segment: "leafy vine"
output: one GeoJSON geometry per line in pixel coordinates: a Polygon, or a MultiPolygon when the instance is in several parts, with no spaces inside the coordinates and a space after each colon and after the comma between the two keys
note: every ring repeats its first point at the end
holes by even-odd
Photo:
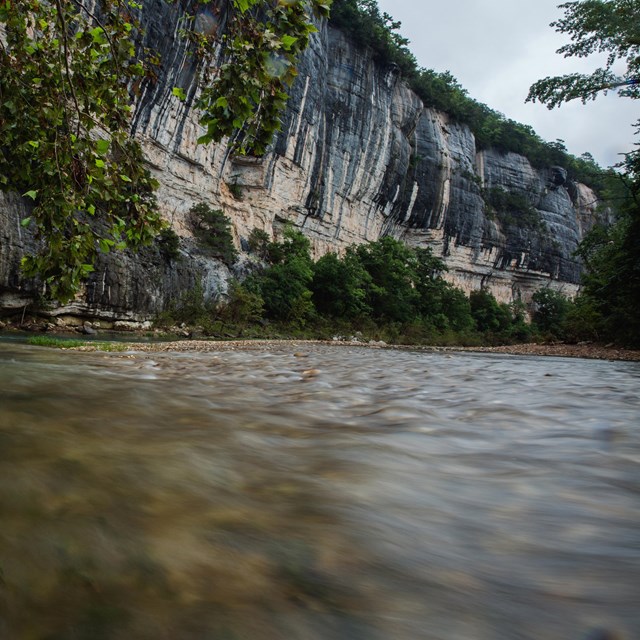
{"type": "Polygon", "coordinates": [[[126,0],[101,0],[99,18],[83,0],[0,0],[0,24],[6,34],[0,41],[0,189],[18,191],[34,202],[31,213],[21,224],[34,227],[38,251],[22,259],[25,275],[40,278],[47,296],[64,301],[72,298],[83,279],[92,271],[97,252],[147,243],[162,227],[153,192],[157,184],[146,169],[140,145],[129,136],[130,97],[127,84],[145,72],[137,57],[131,33],[138,27],[131,15],[137,4],[126,0]]]}
{"type": "MultiPolygon", "coordinates": [[[[134,0],[0,0],[0,190],[17,191],[32,202],[30,214],[21,224],[34,229],[37,250],[21,261],[26,276],[39,278],[46,296],[64,302],[74,297],[84,278],[93,271],[97,253],[147,244],[165,225],[157,210],[154,192],[158,184],[148,171],[140,145],[130,136],[131,91],[145,75],[145,66],[136,45],[141,27],[135,16],[143,6],[134,0]]],[[[276,130],[287,99],[286,88],[296,76],[295,62],[314,29],[310,13],[327,16],[331,0],[231,0],[211,6],[220,16],[221,29],[201,31],[192,15],[183,33],[193,42],[201,61],[201,94],[196,107],[202,111],[201,123],[206,130],[199,143],[228,139],[230,147],[237,152],[262,155],[276,130]],[[222,55],[222,64],[212,65],[222,55]]]]}

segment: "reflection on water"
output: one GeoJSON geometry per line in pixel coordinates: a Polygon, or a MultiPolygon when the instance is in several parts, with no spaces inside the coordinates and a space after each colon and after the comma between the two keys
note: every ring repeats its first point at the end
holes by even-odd
{"type": "Polygon", "coordinates": [[[335,640],[582,640],[601,627],[629,640],[640,637],[640,368],[638,364],[464,354],[454,355],[313,346],[197,354],[84,354],[0,344],[0,638],[51,640],[335,640]]]}

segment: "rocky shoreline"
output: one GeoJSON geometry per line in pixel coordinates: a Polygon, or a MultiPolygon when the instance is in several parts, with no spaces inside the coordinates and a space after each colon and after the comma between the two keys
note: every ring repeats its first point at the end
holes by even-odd
{"type": "MultiPolygon", "coordinates": [[[[249,349],[265,350],[278,346],[302,347],[315,344],[324,345],[403,349],[438,352],[469,352],[579,358],[624,361],[640,361],[640,350],[620,348],[612,344],[582,343],[577,344],[557,343],[534,343],[492,346],[440,346],[418,345],[393,345],[383,342],[356,337],[348,338],[341,337],[330,340],[288,339],[200,339],[195,331],[182,327],[175,327],[169,332],[144,330],[138,327],[128,326],[119,330],[107,329],[104,341],[110,343],[114,334],[118,334],[118,343],[125,349],[147,352],[164,352],[215,351],[249,349]],[[156,341],[143,343],[135,339],[144,336],[156,341]],[[165,340],[167,334],[176,336],[176,340],[165,340]],[[129,343],[127,336],[132,336],[129,343]]],[[[75,324],[57,323],[46,323],[41,320],[24,323],[0,322],[0,334],[12,335],[18,332],[50,335],[54,337],[100,338],[106,331],[99,323],[81,322],[75,324]]],[[[89,343],[76,349],[86,351],[98,350],[89,343]]]]}
{"type": "MultiPolygon", "coordinates": [[[[523,355],[580,358],[622,361],[640,361],[640,350],[621,349],[610,345],[582,344],[529,344],[507,345],[492,347],[451,347],[388,345],[383,342],[307,340],[234,340],[224,341],[202,340],[181,340],[179,341],[148,343],[128,343],[131,350],[146,352],[203,352],[245,350],[266,350],[276,347],[288,347],[294,349],[302,349],[306,346],[313,345],[354,346],[373,348],[383,348],[439,352],[462,352],[499,353],[513,355],[523,355]]],[[[96,348],[89,345],[78,348],[82,350],[92,350],[96,348]]]]}
{"type": "Polygon", "coordinates": [[[586,344],[539,344],[534,343],[530,344],[507,345],[494,347],[459,347],[454,349],[458,351],[464,351],[498,353],[502,353],[514,355],[526,355],[579,358],[627,361],[640,361],[640,350],[634,350],[619,348],[610,345],[586,344]]]}

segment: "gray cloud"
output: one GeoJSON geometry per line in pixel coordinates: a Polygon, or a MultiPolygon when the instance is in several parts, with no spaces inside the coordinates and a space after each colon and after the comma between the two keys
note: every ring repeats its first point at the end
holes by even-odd
{"type": "Polygon", "coordinates": [[[541,105],[524,102],[530,85],[540,78],[576,71],[588,71],[597,64],[597,59],[565,59],[554,52],[567,41],[566,37],[555,32],[548,24],[563,15],[557,0],[538,0],[531,2],[508,0],[450,0],[446,3],[428,3],[423,0],[377,0],[380,8],[402,22],[401,33],[412,41],[410,46],[420,65],[440,71],[449,70],[468,91],[470,96],[513,119],[531,125],[541,137],[547,140],[563,139],[569,150],[577,156],[588,150],[605,167],[620,161],[619,154],[631,150],[634,143],[633,124],[638,118],[637,103],[611,93],[585,105],[578,102],[567,104],[552,111],[541,105]]]}

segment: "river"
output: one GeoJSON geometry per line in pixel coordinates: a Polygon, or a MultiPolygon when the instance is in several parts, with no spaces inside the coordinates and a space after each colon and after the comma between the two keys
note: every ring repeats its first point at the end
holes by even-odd
{"type": "Polygon", "coordinates": [[[285,344],[266,348],[200,353],[84,353],[0,343],[0,638],[8,640],[569,640],[640,638],[640,363],[285,344]]]}

